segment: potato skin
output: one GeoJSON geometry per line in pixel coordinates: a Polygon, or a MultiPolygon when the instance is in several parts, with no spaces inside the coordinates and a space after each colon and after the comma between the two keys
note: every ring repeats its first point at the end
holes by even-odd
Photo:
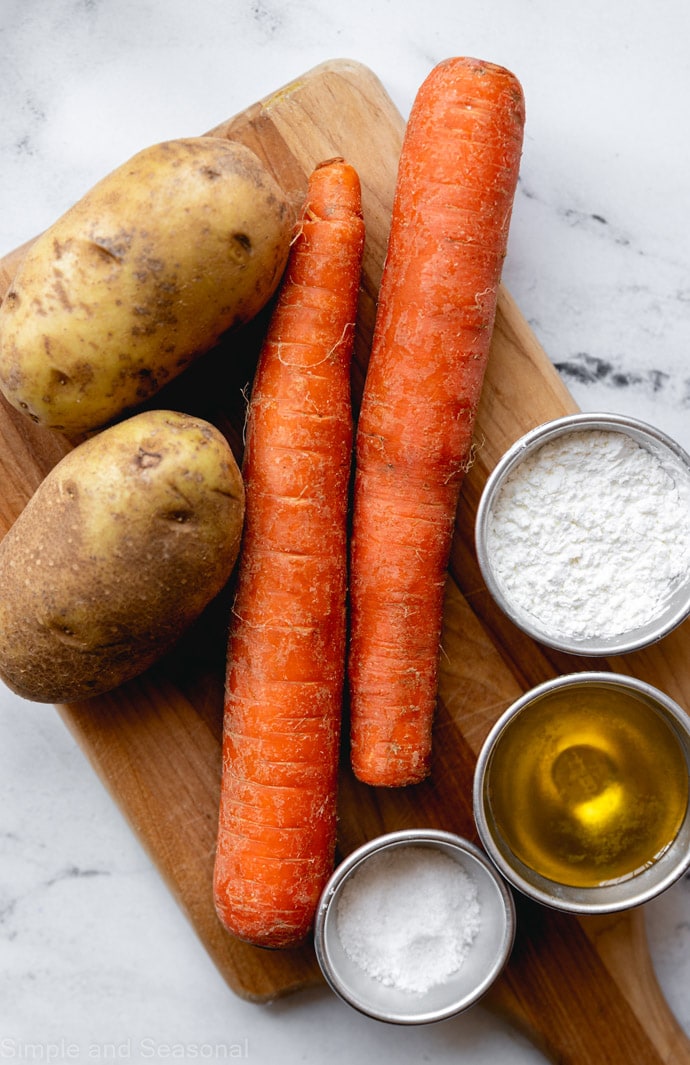
{"type": "Polygon", "coordinates": [[[138,414],[80,444],[57,464],[41,484],[0,544],[0,676],[11,689],[30,700],[60,704],[106,692],[143,671],[169,648],[227,582],[237,558],[244,514],[244,490],[241,475],[225,437],[206,421],[175,412],[158,410],[138,414]]]}
{"type": "Polygon", "coordinates": [[[216,342],[223,332],[254,317],[275,291],[287,258],[295,214],[281,190],[255,154],[242,145],[212,136],[167,141],[143,150],[96,185],[29,247],[0,309],[0,387],[10,403],[38,423],[76,439],[132,411],[216,342]]]}

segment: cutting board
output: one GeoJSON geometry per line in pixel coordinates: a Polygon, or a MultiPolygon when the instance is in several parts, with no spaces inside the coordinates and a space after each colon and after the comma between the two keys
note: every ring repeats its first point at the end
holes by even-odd
{"type": "MultiPolygon", "coordinates": [[[[95,700],[57,708],[148,851],[229,986],[241,996],[260,1003],[321,981],[311,945],[288,951],[266,951],[237,942],[220,927],[210,899],[219,784],[224,648],[231,587],[213,603],[172,655],[140,679],[95,700]]],[[[381,832],[410,826],[437,826],[476,839],[471,810],[471,776],[480,744],[497,717],[523,690],[554,675],[595,664],[545,649],[519,632],[494,606],[482,582],[473,550],[473,519],[483,483],[501,454],[521,434],[544,420],[575,410],[575,404],[508,293],[502,288],[485,388],[476,430],[476,458],[463,486],[447,591],[433,769],[428,782],[403,790],[372,789],[353,780],[344,749],[339,798],[339,855],[381,832]]],[[[653,973],[640,909],[611,917],[576,919],[518,899],[518,932],[510,963],[484,1002],[519,1025],[552,1061],[577,1065],[690,1063],[690,1045],[668,1009],[653,973]]],[[[358,170],[362,181],[367,235],[353,376],[354,405],[360,402],[404,122],[373,72],[359,64],[340,59],[322,65],[210,132],[245,142],[265,161],[296,205],[300,205],[310,168],[325,158],[343,154],[358,170]]],[[[240,458],[246,387],[251,381],[266,316],[223,342],[156,398],[155,405],[190,410],[218,424],[240,458]]],[[[2,402],[0,406],[0,531],[4,534],[48,470],[71,446],[67,440],[34,426],[2,402]]],[[[608,663],[612,668],[642,677],[690,708],[689,627],[687,623],[655,647],[608,663]]],[[[23,252],[19,249],[0,262],[0,295],[4,295],[23,252]]]]}

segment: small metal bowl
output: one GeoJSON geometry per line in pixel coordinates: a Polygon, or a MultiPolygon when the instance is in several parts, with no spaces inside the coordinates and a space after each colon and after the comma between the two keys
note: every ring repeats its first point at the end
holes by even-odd
{"type": "Polygon", "coordinates": [[[335,993],[358,1011],[377,1020],[403,1025],[421,1025],[446,1019],[467,1009],[485,993],[500,973],[512,949],[515,931],[515,912],[512,894],[481,850],[470,842],[445,831],[429,829],[413,829],[392,832],[374,839],[355,850],[337,867],[322,893],[316,916],[314,934],[316,955],[326,981],[335,993]],[[453,858],[475,883],[480,907],[480,927],[462,966],[444,982],[419,993],[388,986],[367,972],[345,952],[338,930],[338,905],[344,889],[372,857],[386,850],[411,846],[435,849],[453,858]]]}
{"type": "MultiPolygon", "coordinates": [[[[558,910],[582,914],[612,913],[643,904],[667,889],[690,868],[690,804],[686,806],[677,831],[655,858],[622,876],[591,886],[574,886],[546,877],[515,854],[511,844],[526,858],[541,852],[522,850],[529,825],[525,825],[522,811],[543,809],[550,800],[549,792],[565,784],[567,800],[573,802],[573,777],[556,776],[554,752],[581,757],[582,749],[592,743],[593,759],[610,757],[611,749],[585,728],[573,733],[572,750],[555,735],[560,718],[553,716],[549,725],[544,717],[534,717],[546,707],[552,715],[564,714],[579,696],[585,696],[588,706],[599,705],[603,722],[607,719],[606,699],[614,692],[638,703],[647,725],[648,751],[657,758],[661,746],[649,737],[648,729],[652,718],[667,725],[678,757],[675,766],[677,780],[685,784],[690,773],[690,718],[671,698],[645,682],[628,676],[604,672],[583,672],[561,676],[532,688],[508,708],[493,727],[482,746],[476,766],[473,791],[474,816],[482,844],[501,873],[518,891],[534,900],[558,910]],[[514,727],[521,715],[523,724],[531,718],[543,734],[550,730],[549,748],[543,747],[538,774],[550,773],[545,789],[520,768],[530,756],[530,745],[524,734],[517,745],[514,727]],[[500,792],[507,787],[510,800],[507,817],[513,824],[509,827],[500,810],[500,792]],[[503,739],[508,740],[497,757],[503,739]]],[[[604,816],[611,816],[612,839],[622,839],[629,823],[615,821],[616,788],[624,793],[622,777],[604,776],[600,794],[604,816]]],[[[589,776],[590,762],[581,780],[586,786],[581,817],[592,818],[592,800],[597,801],[596,774],[589,776]]],[[[656,801],[659,809],[668,807],[668,776],[656,795],[645,785],[635,789],[641,804],[656,801]]],[[[555,806],[557,821],[551,818],[551,827],[562,837],[561,811],[555,806]]],[[[569,869],[578,871],[575,877],[562,876],[562,880],[582,879],[575,863],[569,869]]],[[[628,770],[628,781],[639,779],[628,770]]]]}
{"type": "Polygon", "coordinates": [[[663,466],[673,474],[676,483],[687,498],[690,513],[690,457],[676,442],[659,430],[642,422],[621,415],[600,413],[594,414],[579,413],[558,418],[543,424],[525,434],[506,451],[488,478],[478,505],[475,526],[475,542],[478,561],[487,588],[501,609],[519,628],[544,645],[575,654],[601,656],[627,653],[660,640],[682,622],[690,613],[690,579],[675,589],[666,600],[659,615],[637,628],[620,634],[580,637],[551,631],[540,622],[538,602],[528,608],[514,601],[497,571],[489,544],[492,511],[507,479],[526,458],[557,437],[575,432],[609,431],[627,435],[642,446],[656,454],[663,466]]]}

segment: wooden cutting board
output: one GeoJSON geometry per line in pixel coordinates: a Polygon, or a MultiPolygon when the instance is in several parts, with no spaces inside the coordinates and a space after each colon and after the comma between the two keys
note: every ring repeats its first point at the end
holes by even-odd
{"type": "MultiPolygon", "coordinates": [[[[219,925],[211,902],[211,882],[219,785],[224,644],[230,589],[212,605],[170,658],[142,678],[96,700],[57,708],[130,822],[233,991],[258,1003],[320,981],[311,946],[285,952],[265,951],[234,941],[219,925]]],[[[502,289],[488,373],[477,428],[477,457],[463,488],[448,585],[434,764],[430,781],[413,788],[389,791],[368,788],[352,779],[344,752],[340,789],[340,855],[383,831],[412,826],[438,826],[476,839],[471,810],[472,768],[483,738],[504,708],[529,686],[557,674],[595,664],[546,650],[516,630],[493,605],[481,580],[473,551],[473,520],[482,485],[500,455],[520,434],[545,420],[574,410],[576,406],[506,290],[502,289]]],[[[611,917],[579,919],[518,900],[518,934],[511,960],[485,1003],[513,1019],[553,1061],[578,1065],[690,1063],[690,1045],[667,1007],[651,967],[641,910],[611,917]]],[[[261,156],[297,205],[301,202],[310,168],[325,158],[343,154],[358,170],[362,179],[367,236],[353,384],[356,403],[361,393],[404,123],[379,81],[367,68],[348,60],[323,64],[211,132],[243,141],[261,156]]],[[[190,410],[221,426],[240,457],[245,387],[251,380],[264,321],[260,319],[210,353],[156,399],[156,405],[190,410]]],[[[59,436],[36,428],[2,402],[0,406],[0,531],[4,534],[44,475],[71,445],[59,436]]],[[[610,662],[611,667],[654,683],[690,707],[689,627],[687,623],[654,648],[610,662]]],[[[0,263],[0,296],[4,295],[22,253],[21,248],[0,263]]]]}

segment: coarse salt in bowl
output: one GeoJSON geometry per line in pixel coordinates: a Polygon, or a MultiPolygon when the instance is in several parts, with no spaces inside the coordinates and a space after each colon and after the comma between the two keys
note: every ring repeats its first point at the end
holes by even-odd
{"type": "Polygon", "coordinates": [[[502,610],[524,631],[547,646],[581,655],[611,655],[632,651],[664,637],[690,614],[690,457],[675,441],[653,426],[618,414],[578,414],[554,419],[523,435],[502,457],[486,482],[476,513],[475,539],[478,561],[488,589],[502,610]]]}
{"type": "Polygon", "coordinates": [[[322,894],[315,921],[314,938],[317,959],[329,986],[347,1003],[373,1019],[400,1024],[424,1024],[448,1018],[468,1008],[486,992],[502,970],[512,947],[515,929],[514,902],[509,888],[480,849],[458,836],[440,830],[412,829],[384,834],[356,849],[336,868],[322,894]]]}

